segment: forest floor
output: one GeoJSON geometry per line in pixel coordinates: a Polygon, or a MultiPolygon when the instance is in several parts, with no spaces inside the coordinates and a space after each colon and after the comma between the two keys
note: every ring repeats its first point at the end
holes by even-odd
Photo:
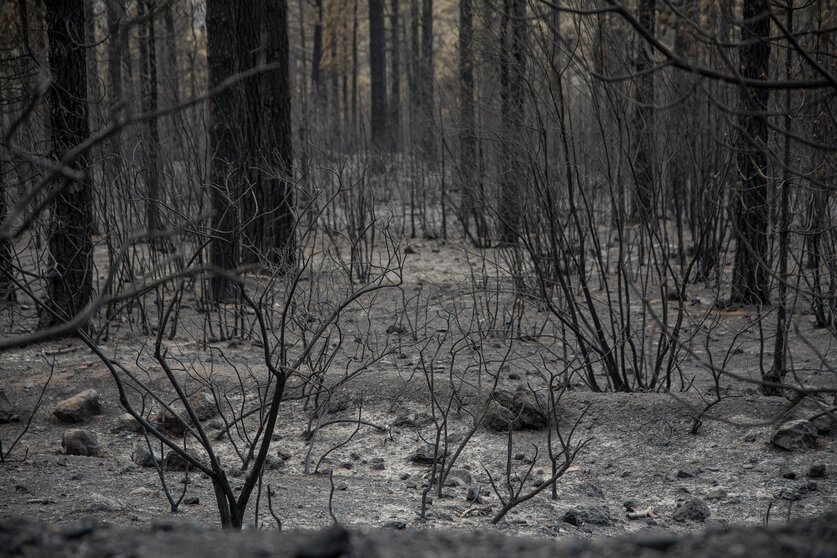
{"type": "MultiPolygon", "coordinates": [[[[423,332],[419,341],[407,341],[417,328],[418,315],[443,315],[445,304],[469,289],[472,261],[463,247],[434,240],[412,241],[398,296],[382,298],[380,304],[347,311],[348,324],[362,323],[365,332],[397,348],[331,393],[326,418],[356,419],[360,406],[363,420],[384,428],[361,426],[350,441],[329,454],[319,470],[333,469],[332,513],[344,526],[496,530],[539,537],[612,536],[652,526],[680,534],[726,525],[758,525],[821,515],[837,508],[837,445],[832,434],[820,436],[814,449],[790,452],[774,447],[769,440],[789,403],[784,397],[763,397],[756,383],[761,365],[769,366],[753,309],[715,310],[711,291],[689,291],[692,313],[716,316],[708,344],[738,377],[720,376],[722,399],[693,435],[696,411],[713,399],[714,376],[706,370],[702,339],[694,338],[694,354],[685,354],[671,392],[593,393],[575,373],[559,403],[563,435],[577,423],[573,441],[589,441],[557,483],[556,500],[548,489],[513,510],[495,527],[487,521],[501,507],[486,470],[501,487],[508,455],[514,472],[526,473],[537,445],[541,453],[525,483],[527,489],[551,474],[545,452],[546,430],[516,430],[510,443],[508,433],[479,428],[456,462],[451,485],[427,507],[427,521],[421,521],[422,487],[430,468],[407,458],[436,436],[427,381],[418,351],[432,349],[438,334],[423,332]],[[675,509],[691,499],[703,500],[712,514],[705,521],[675,519],[675,509]],[[564,522],[566,511],[582,509],[582,521],[564,522]],[[467,500],[468,488],[478,488],[483,504],[467,500]],[[825,477],[809,478],[811,466],[826,466],[825,477]],[[627,507],[650,514],[637,520],[627,517],[627,507]],[[418,311],[409,310],[419,292],[427,295],[418,311]],[[414,317],[405,329],[392,330],[409,315],[414,317]]],[[[165,481],[176,497],[188,490],[178,512],[172,515],[155,469],[137,466],[132,460],[143,435],[116,430],[121,415],[116,388],[108,371],[79,340],[61,340],[0,353],[0,385],[22,421],[0,425],[0,438],[7,447],[23,428],[46,384],[47,388],[26,433],[0,469],[0,520],[17,517],[54,523],[74,522],[90,516],[102,524],[147,527],[160,520],[215,526],[219,523],[211,482],[197,473],[167,472],[165,481]],[[104,410],[81,425],[63,424],[52,415],[58,402],[89,388],[97,390],[104,410]],[[102,450],[100,457],[66,456],[61,449],[62,432],[77,425],[95,432],[102,450]]],[[[321,528],[330,525],[328,474],[305,474],[306,456],[311,448],[312,464],[358,428],[352,421],[321,428],[312,444],[306,435],[312,417],[302,397],[290,397],[282,405],[270,455],[277,456],[262,480],[274,490],[272,504],[285,529],[321,528]]],[[[533,336],[518,336],[508,359],[500,335],[486,334],[482,341],[493,353],[481,382],[499,374],[498,387],[509,390],[536,385],[560,349],[533,336]]],[[[813,328],[804,315],[791,345],[794,366],[810,384],[835,386],[835,378],[822,362],[835,340],[833,332],[813,328]]],[[[146,352],[154,337],[122,329],[101,343],[108,353],[128,366],[145,367],[155,382],[160,378],[146,352]]],[[[233,383],[241,369],[264,375],[259,343],[235,339],[208,343],[223,349],[227,362],[211,371],[233,383]]],[[[206,345],[185,326],[171,344],[182,355],[198,354],[206,345]]],[[[469,430],[469,412],[451,413],[447,438],[456,445],[469,430]]],[[[340,356],[333,361],[325,379],[338,381],[357,356],[340,356]]],[[[481,402],[475,383],[460,393],[462,408],[474,412],[481,402]]],[[[430,365],[442,383],[447,381],[447,344],[430,365]]],[[[236,462],[229,438],[215,442],[225,463],[236,462]]],[[[273,527],[264,493],[257,509],[262,526],[273,527]]],[[[527,318],[537,325],[537,308],[526,308],[527,318]]],[[[184,306],[197,306],[187,295],[184,306]]],[[[288,395],[301,395],[293,385],[288,395]]]]}

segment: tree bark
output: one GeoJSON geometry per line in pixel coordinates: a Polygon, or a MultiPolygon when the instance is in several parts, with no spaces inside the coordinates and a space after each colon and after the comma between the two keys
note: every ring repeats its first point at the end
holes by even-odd
{"type": "MultiPolygon", "coordinates": [[[[237,228],[238,188],[236,182],[236,167],[237,155],[233,131],[234,113],[234,96],[231,88],[214,95],[209,104],[210,166],[210,195],[213,214],[211,225],[210,262],[222,272],[233,272],[238,265],[237,228]]],[[[215,88],[234,74],[234,23],[232,3],[225,0],[206,0],[207,56],[210,89],[215,88]]],[[[236,298],[235,286],[224,273],[212,276],[210,297],[217,302],[236,298]]]]}
{"type": "Polygon", "coordinates": [[[482,246],[487,242],[487,227],[481,206],[478,186],[477,157],[477,141],[475,123],[473,57],[472,49],[473,27],[473,9],[472,0],[460,0],[459,29],[459,66],[460,88],[460,181],[461,185],[460,206],[460,217],[466,237],[471,238],[475,245],[482,246]],[[471,232],[470,223],[473,218],[475,232],[471,232]]]}
{"type": "Polygon", "coordinates": [[[264,74],[265,110],[265,120],[262,139],[266,157],[265,164],[269,172],[261,183],[262,190],[258,196],[262,203],[263,210],[259,217],[263,222],[263,235],[257,238],[259,251],[267,257],[269,263],[279,266],[281,272],[286,272],[295,262],[295,238],[292,129],[291,124],[291,87],[289,73],[289,50],[287,26],[287,0],[265,0],[264,34],[266,38],[266,63],[279,65],[277,69],[264,74]]]}
{"type": "Polygon", "coordinates": [[[419,91],[416,115],[418,119],[419,130],[419,151],[424,160],[430,162],[435,161],[436,153],[435,124],[435,108],[434,97],[435,93],[434,80],[433,23],[433,0],[423,0],[421,16],[421,35],[418,84],[419,91]]]}
{"type": "MultiPolygon", "coordinates": [[[[636,80],[636,104],[633,118],[634,166],[635,191],[632,197],[632,216],[633,220],[652,221],[655,213],[655,199],[653,157],[654,113],[653,108],[655,93],[654,74],[649,72],[651,61],[645,39],[639,39],[635,62],[636,80]]],[[[655,33],[655,0],[639,0],[638,13],[639,22],[653,37],[655,33]]]]}
{"type": "Polygon", "coordinates": [[[401,78],[400,69],[400,63],[399,16],[399,0],[391,0],[390,34],[391,44],[391,93],[388,102],[389,114],[388,119],[390,143],[390,150],[396,152],[400,150],[401,144],[401,131],[400,82],[401,78]]]}
{"type": "MultiPolygon", "coordinates": [[[[737,239],[733,271],[732,289],[730,302],[744,304],[769,304],[769,276],[767,267],[767,233],[770,210],[768,198],[766,146],[768,131],[766,117],[769,90],[764,88],[757,89],[740,87],[739,137],[737,141],[739,182],[738,187],[733,191],[734,231],[737,239]]],[[[745,0],[743,6],[742,42],[739,51],[743,78],[765,79],[769,74],[770,45],[768,41],[770,30],[770,6],[767,0],[745,0]]]]}
{"type": "MultiPolygon", "coordinates": [[[[149,118],[142,126],[142,137],[144,160],[144,175],[147,191],[145,207],[147,232],[151,235],[149,245],[159,249],[166,245],[162,238],[157,237],[163,229],[161,213],[159,138],[158,118],[149,118]]],[[[138,0],[137,13],[140,18],[146,17],[146,21],[140,23],[139,49],[140,53],[140,72],[141,104],[143,113],[155,112],[158,108],[157,63],[154,18],[155,0],[138,0]]]]}
{"type": "MultiPolygon", "coordinates": [[[[61,163],[84,176],[79,180],[62,178],[52,185],[56,197],[52,203],[49,227],[49,268],[46,286],[46,309],[40,315],[39,328],[47,328],[72,319],[91,301],[92,291],[93,249],[91,234],[91,186],[88,176],[88,162],[84,155],[61,163]]],[[[48,94],[53,154],[59,160],[89,137],[86,72],[85,28],[83,0],[62,0],[50,3],[46,12],[50,72],[53,82],[48,94]]]]}
{"type": "Polygon", "coordinates": [[[384,0],[369,0],[370,42],[371,114],[370,139],[373,156],[379,157],[387,150],[387,114],[386,81],[385,35],[384,20],[384,0]]]}

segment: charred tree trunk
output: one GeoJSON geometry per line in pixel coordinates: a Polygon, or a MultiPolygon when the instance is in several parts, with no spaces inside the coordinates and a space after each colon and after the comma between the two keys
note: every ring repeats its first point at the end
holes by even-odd
{"type": "Polygon", "coordinates": [[[460,167],[459,171],[461,184],[460,209],[460,217],[466,237],[470,237],[476,246],[484,246],[487,241],[487,227],[480,201],[479,181],[477,169],[477,141],[475,123],[473,58],[472,49],[473,27],[473,9],[472,0],[460,0],[459,39],[460,113],[460,167]],[[470,228],[472,218],[475,229],[473,233],[470,228]]]}
{"type": "MultiPolygon", "coordinates": [[[[634,144],[633,171],[635,182],[635,190],[632,199],[632,216],[633,220],[652,221],[655,213],[655,191],[654,186],[653,151],[654,119],[653,106],[655,94],[654,74],[650,73],[651,61],[649,51],[645,39],[640,39],[635,60],[636,82],[636,103],[633,121],[633,138],[634,144]]],[[[639,0],[638,18],[643,27],[653,36],[655,31],[655,0],[639,0]]]]}
{"type": "Polygon", "coordinates": [[[261,234],[255,238],[257,248],[270,264],[278,266],[284,274],[295,262],[295,236],[292,133],[291,122],[291,88],[289,72],[289,50],[287,26],[287,0],[265,0],[266,7],[264,13],[265,58],[266,64],[277,64],[277,68],[264,75],[264,108],[265,120],[262,130],[262,141],[268,174],[260,183],[261,190],[256,193],[262,209],[259,215],[261,234]]]}
{"type": "Polygon", "coordinates": [[[523,203],[520,196],[524,191],[522,183],[524,179],[522,160],[523,155],[520,150],[522,140],[525,57],[526,24],[525,19],[525,0],[504,0],[500,32],[500,57],[501,123],[503,134],[501,145],[502,166],[500,180],[500,196],[498,210],[500,242],[507,246],[517,245],[519,228],[523,203]]]}
{"type": "MultiPolygon", "coordinates": [[[[12,264],[13,252],[13,246],[10,238],[0,236],[0,303],[14,302],[16,300],[12,274],[14,269],[12,264]]],[[[4,172],[4,161],[0,158],[0,227],[4,224],[7,217],[7,203],[6,199],[7,191],[4,172]]]]}
{"type": "Polygon", "coordinates": [[[77,180],[66,177],[60,178],[51,186],[55,197],[52,203],[49,227],[49,269],[46,286],[45,308],[40,317],[39,328],[47,328],[69,320],[79,313],[91,300],[92,288],[91,185],[88,175],[88,162],[84,155],[74,157],[70,160],[63,160],[69,151],[89,138],[87,97],[84,6],[82,0],[62,0],[50,3],[46,11],[47,31],[49,46],[49,68],[53,83],[48,95],[53,154],[61,163],[82,177],[77,180]]]}
{"type": "MultiPolygon", "coordinates": [[[[157,117],[146,120],[142,127],[142,137],[144,160],[144,175],[147,191],[147,196],[145,206],[147,230],[150,236],[149,245],[156,248],[165,247],[163,239],[159,236],[162,228],[160,180],[159,133],[157,117]]],[[[156,112],[158,105],[156,46],[154,24],[154,14],[155,4],[154,0],[139,0],[137,7],[139,19],[146,18],[140,24],[139,48],[140,54],[140,71],[141,105],[143,113],[156,112]]]]}
{"type": "MultiPolygon", "coordinates": [[[[234,126],[238,156],[237,161],[241,204],[242,240],[241,261],[247,263],[260,263],[267,254],[261,250],[265,233],[263,229],[266,208],[259,196],[265,191],[262,183],[266,169],[262,164],[264,147],[261,140],[261,106],[260,85],[263,75],[253,75],[239,82],[236,88],[237,97],[235,122],[234,126]]],[[[241,0],[236,3],[236,71],[243,72],[254,69],[259,65],[261,36],[260,23],[264,16],[260,0],[241,0]]]]}
{"type": "MultiPolygon", "coordinates": [[[[215,301],[229,300],[236,296],[235,284],[223,272],[233,272],[238,264],[237,232],[238,226],[238,192],[236,170],[237,155],[233,127],[235,112],[233,90],[227,89],[214,95],[209,104],[210,159],[210,194],[213,213],[211,227],[210,262],[222,272],[213,276],[211,283],[211,298],[215,301]]],[[[207,34],[207,58],[209,73],[209,86],[213,90],[234,74],[234,62],[233,49],[235,32],[232,3],[225,0],[207,0],[206,16],[207,34]]]]}
{"type": "Polygon", "coordinates": [[[315,99],[321,98],[323,92],[322,88],[320,67],[322,56],[323,13],[323,0],[315,0],[315,20],[313,34],[313,42],[312,65],[311,73],[312,89],[314,93],[315,99]]]}
{"type": "MultiPolygon", "coordinates": [[[[124,38],[125,32],[122,23],[124,16],[124,8],[121,0],[108,0],[106,7],[107,26],[110,39],[108,43],[108,97],[110,113],[118,117],[125,112],[125,102],[122,84],[122,67],[124,38]]],[[[103,181],[106,188],[111,188],[121,183],[121,175],[124,165],[120,130],[116,130],[108,141],[108,154],[105,158],[103,167],[104,177],[103,181]]]]}
{"type": "Polygon", "coordinates": [[[384,0],[369,0],[370,40],[370,59],[371,101],[370,110],[371,116],[370,141],[374,156],[379,158],[387,149],[387,114],[386,81],[385,37],[384,20],[384,0]]]}
{"type": "Polygon", "coordinates": [[[419,151],[424,160],[430,162],[435,161],[436,155],[435,124],[434,81],[433,32],[433,0],[423,0],[421,15],[421,34],[420,53],[418,61],[419,71],[417,86],[420,94],[417,96],[416,115],[419,131],[419,151]]]}
{"type": "Polygon", "coordinates": [[[399,0],[391,0],[390,34],[391,42],[391,94],[388,102],[389,114],[388,119],[390,143],[390,150],[396,152],[400,150],[401,146],[401,132],[400,81],[401,77],[400,70],[400,57],[399,22],[399,0]]]}
{"type": "MultiPolygon", "coordinates": [[[[739,136],[737,140],[739,183],[733,194],[734,228],[736,243],[731,298],[730,303],[749,304],[767,304],[769,300],[769,275],[767,267],[767,231],[770,212],[768,197],[766,146],[768,131],[766,115],[769,90],[765,88],[754,89],[742,86],[740,92],[739,136]]],[[[767,0],[745,0],[743,7],[742,42],[739,51],[743,77],[753,79],[765,79],[769,74],[770,45],[768,41],[770,30],[770,6],[767,0]]]]}

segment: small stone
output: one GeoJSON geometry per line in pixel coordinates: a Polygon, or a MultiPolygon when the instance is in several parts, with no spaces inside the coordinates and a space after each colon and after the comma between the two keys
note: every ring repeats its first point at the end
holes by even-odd
{"type": "Polygon", "coordinates": [[[756,435],[751,433],[751,434],[746,435],[744,438],[744,442],[746,442],[751,443],[756,441],[757,439],[756,435]]]}
{"type": "Polygon", "coordinates": [[[467,491],[466,498],[469,503],[476,504],[483,504],[485,501],[482,495],[482,490],[478,487],[470,486],[467,491]]]}
{"type": "Polygon", "coordinates": [[[688,469],[678,469],[675,474],[677,478],[683,479],[692,478],[696,475],[693,474],[695,473],[688,469]]]}
{"type": "Polygon", "coordinates": [[[199,497],[195,496],[190,496],[192,497],[188,497],[184,498],[183,503],[186,505],[197,505],[201,502],[200,501],[199,497]]]}
{"type": "Polygon", "coordinates": [[[458,468],[450,471],[447,476],[445,482],[445,486],[452,487],[466,486],[471,484],[473,482],[473,478],[470,472],[463,469],[458,468]]]}
{"type": "Polygon", "coordinates": [[[685,502],[677,508],[672,516],[674,520],[681,522],[686,520],[703,521],[711,516],[711,512],[706,504],[701,499],[694,498],[685,502]]]}
{"type": "MultiPolygon", "coordinates": [[[[186,471],[188,466],[189,469],[195,469],[189,463],[176,452],[170,450],[165,457],[165,465],[168,470],[173,471],[186,471]]],[[[198,454],[193,450],[187,448],[186,452],[196,459],[199,459],[198,454]]]]}
{"type": "Polygon", "coordinates": [[[402,530],[406,528],[407,524],[403,521],[398,520],[388,521],[388,522],[384,524],[384,527],[398,530],[402,530]]]}
{"type": "Polygon", "coordinates": [[[816,441],[818,433],[813,424],[807,420],[799,419],[783,423],[775,432],[771,438],[771,442],[778,447],[790,451],[809,449],[816,447],[816,441]]]}
{"type": "Polygon", "coordinates": [[[376,470],[385,470],[385,464],[383,459],[378,457],[377,458],[373,458],[371,462],[371,469],[376,470]]]}
{"type": "Polygon", "coordinates": [[[112,430],[114,432],[142,433],[143,429],[142,425],[131,415],[128,413],[123,413],[118,418],[112,430]]]}
{"type": "Polygon", "coordinates": [[[0,423],[7,423],[19,421],[19,417],[14,412],[14,407],[5,394],[4,390],[0,390],[0,423]]]}
{"type": "Polygon", "coordinates": [[[589,507],[579,507],[567,511],[562,518],[563,522],[576,526],[581,526],[582,524],[603,525],[610,525],[613,521],[607,508],[599,506],[591,506],[589,507]]]}
{"type": "Polygon", "coordinates": [[[340,491],[344,491],[348,490],[348,485],[345,481],[341,481],[336,484],[336,489],[340,491]]]}
{"type": "Polygon", "coordinates": [[[405,486],[409,489],[416,489],[417,487],[417,485],[415,481],[411,480],[407,480],[405,486]]]}
{"type": "Polygon", "coordinates": [[[809,469],[807,476],[812,479],[817,478],[825,478],[826,469],[825,464],[813,464],[809,469]]]}
{"type": "Polygon", "coordinates": [[[266,459],[266,467],[271,470],[275,470],[283,468],[286,466],[285,460],[277,456],[273,456],[269,455],[266,459]]]}
{"type": "Polygon", "coordinates": [[[706,495],[706,500],[721,500],[727,497],[727,492],[721,488],[717,488],[708,492],[706,495]]]}
{"type": "MultiPolygon", "coordinates": [[[[280,458],[285,461],[291,460],[292,454],[285,451],[279,450],[278,449],[276,453],[279,458],[280,458]]],[[[354,459],[357,454],[353,454],[352,457],[354,459]]]]}
{"type": "Polygon", "coordinates": [[[625,478],[629,477],[634,473],[630,470],[625,470],[621,472],[620,476],[621,478],[625,478]]]}
{"type": "Polygon", "coordinates": [[[197,394],[196,394],[189,399],[189,402],[199,421],[203,421],[214,418],[219,414],[218,405],[213,395],[208,392],[202,392],[197,394]]]}
{"type": "Polygon", "coordinates": [[[419,447],[408,456],[408,461],[412,463],[427,465],[432,465],[434,462],[434,454],[436,462],[437,461],[441,460],[443,456],[441,449],[438,455],[435,455],[433,446],[427,445],[426,444],[419,447]]]}
{"type": "Polygon", "coordinates": [[[494,392],[484,419],[484,423],[488,428],[498,431],[507,431],[510,421],[513,430],[529,429],[538,430],[546,427],[548,423],[546,415],[533,394],[521,385],[516,392],[511,393],[499,390],[494,392]]]}
{"type": "Polygon", "coordinates": [[[145,468],[155,467],[155,463],[161,463],[161,458],[156,454],[152,454],[148,449],[147,445],[144,441],[138,443],[135,448],[132,457],[133,462],[141,467],[147,467],[145,468]]]}
{"type": "Polygon", "coordinates": [[[783,490],[778,494],[778,498],[779,498],[793,502],[799,500],[800,498],[799,494],[792,492],[788,490],[783,490]]]}
{"type": "Polygon", "coordinates": [[[409,479],[411,475],[408,473],[404,473],[400,476],[400,480],[405,480],[409,479]]]}
{"type": "Polygon", "coordinates": [[[68,455],[89,456],[98,456],[100,452],[99,444],[94,433],[90,431],[82,429],[69,429],[64,432],[62,442],[62,446],[68,455]]]}
{"type": "Polygon", "coordinates": [[[91,416],[101,414],[101,405],[96,391],[92,389],[88,389],[58,403],[53,413],[60,421],[72,423],[82,422],[91,416]]]}
{"type": "Polygon", "coordinates": [[[796,473],[789,467],[785,465],[780,467],[779,474],[781,478],[792,480],[796,478],[796,473]]]}
{"type": "Polygon", "coordinates": [[[589,482],[584,482],[579,485],[578,490],[580,493],[588,497],[595,498],[604,498],[604,494],[602,490],[594,484],[589,482]]]}

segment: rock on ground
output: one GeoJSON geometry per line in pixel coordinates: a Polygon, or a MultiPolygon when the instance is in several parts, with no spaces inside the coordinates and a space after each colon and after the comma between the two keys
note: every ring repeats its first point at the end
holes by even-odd
{"type": "Polygon", "coordinates": [[[93,389],[88,389],[58,403],[53,413],[59,420],[71,423],[82,422],[91,416],[101,414],[102,410],[99,400],[98,393],[93,389]]]}
{"type": "Polygon", "coordinates": [[[783,423],[775,432],[771,438],[771,442],[778,447],[790,451],[809,449],[816,447],[816,441],[818,433],[816,428],[810,421],[803,419],[798,419],[783,423]]]}
{"type": "Polygon", "coordinates": [[[506,431],[511,420],[512,430],[531,429],[538,430],[546,427],[548,423],[546,415],[536,400],[535,395],[522,387],[513,393],[500,390],[493,392],[493,400],[489,402],[489,407],[483,422],[487,427],[497,431],[506,431]]]}
{"type": "Polygon", "coordinates": [[[817,430],[819,434],[827,434],[832,430],[835,419],[833,408],[822,396],[816,394],[805,397],[791,408],[785,416],[790,420],[809,420],[817,430]]]}
{"type": "Polygon", "coordinates": [[[82,429],[69,429],[64,432],[62,442],[62,446],[68,455],[89,456],[99,456],[100,452],[100,448],[95,434],[90,431],[82,429]]]}
{"type": "Polygon", "coordinates": [[[675,521],[684,521],[688,520],[699,521],[703,521],[709,518],[711,514],[711,512],[706,503],[699,499],[695,498],[686,501],[676,509],[672,517],[675,521]]]}
{"type": "Polygon", "coordinates": [[[601,525],[610,525],[612,522],[612,518],[608,509],[602,506],[591,506],[587,507],[579,507],[567,511],[562,517],[562,521],[575,526],[579,526],[584,524],[601,525]]]}
{"type": "Polygon", "coordinates": [[[0,389],[0,423],[8,423],[18,421],[19,417],[14,412],[14,407],[7,397],[4,391],[0,389]]]}

